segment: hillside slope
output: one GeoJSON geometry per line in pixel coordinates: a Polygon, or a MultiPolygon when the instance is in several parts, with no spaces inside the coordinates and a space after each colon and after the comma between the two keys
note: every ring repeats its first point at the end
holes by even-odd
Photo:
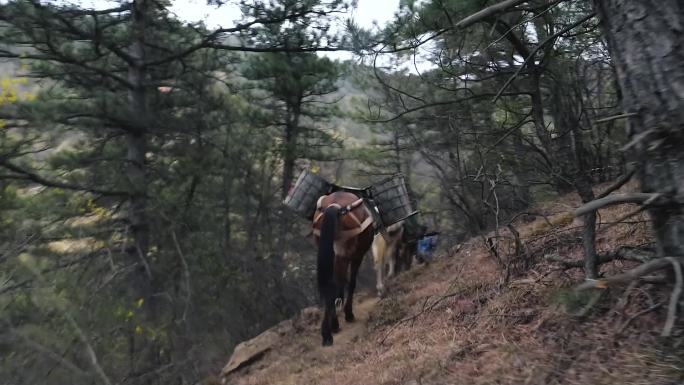
{"type": "MultiPolygon", "coordinates": [[[[367,295],[357,299],[357,323],[350,325],[345,323],[332,348],[321,348],[318,326],[320,315],[316,309],[305,309],[301,315],[274,328],[268,347],[238,368],[224,368],[222,384],[253,384],[551,384],[676,384],[683,380],[684,366],[681,327],[674,338],[663,340],[659,335],[665,318],[670,286],[666,284],[642,284],[578,295],[570,289],[583,278],[581,270],[556,261],[578,261],[582,254],[579,223],[569,214],[580,202],[572,195],[533,211],[544,217],[521,216],[516,224],[526,251],[518,256],[512,254],[513,243],[508,232],[499,231],[500,264],[485,250],[482,238],[473,239],[454,248],[431,265],[418,267],[397,277],[391,283],[389,297],[379,300],[367,295]],[[509,265],[509,281],[504,282],[503,265],[509,265]]],[[[631,217],[625,224],[610,225],[630,211],[631,207],[615,207],[601,213],[601,224],[597,239],[598,252],[605,253],[621,246],[643,248],[651,243],[646,216],[631,217]]],[[[602,264],[601,272],[608,276],[633,266],[638,262],[616,260],[602,264]]]]}

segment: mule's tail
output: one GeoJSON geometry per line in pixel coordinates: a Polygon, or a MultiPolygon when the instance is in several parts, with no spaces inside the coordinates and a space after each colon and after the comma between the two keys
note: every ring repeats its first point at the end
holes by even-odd
{"type": "Polygon", "coordinates": [[[320,231],[319,242],[319,246],[317,258],[317,278],[319,291],[324,297],[328,290],[333,290],[332,285],[334,270],[334,241],[336,236],[338,221],[339,206],[332,205],[324,210],[320,231]]]}

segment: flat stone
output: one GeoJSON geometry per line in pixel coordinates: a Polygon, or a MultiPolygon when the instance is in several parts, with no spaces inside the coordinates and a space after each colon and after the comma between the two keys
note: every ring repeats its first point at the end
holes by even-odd
{"type": "Polygon", "coordinates": [[[237,345],[228,363],[222,370],[222,376],[226,376],[236,370],[249,365],[257,361],[280,340],[280,334],[270,329],[252,339],[243,342],[237,345]]]}

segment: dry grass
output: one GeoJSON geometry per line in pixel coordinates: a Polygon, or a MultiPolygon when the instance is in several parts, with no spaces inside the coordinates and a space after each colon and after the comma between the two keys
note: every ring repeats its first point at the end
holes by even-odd
{"type": "MultiPolygon", "coordinates": [[[[539,257],[545,253],[555,253],[568,259],[580,259],[582,254],[579,225],[568,215],[580,202],[570,195],[559,204],[537,208],[548,217],[516,224],[530,256],[535,262],[531,268],[512,278],[508,285],[502,285],[502,271],[485,249],[480,238],[463,244],[457,254],[439,259],[429,267],[419,267],[391,281],[391,296],[380,301],[367,316],[359,317],[354,336],[346,340],[337,339],[334,348],[320,348],[317,319],[297,328],[298,332],[284,337],[281,345],[251,367],[228,378],[227,384],[492,384],[669,384],[683,379],[684,359],[681,328],[676,337],[663,342],[658,335],[663,324],[664,312],[663,307],[627,320],[653,304],[667,299],[668,290],[650,285],[637,286],[627,293],[622,290],[607,291],[594,307],[581,318],[571,315],[587,304],[588,298],[575,296],[569,288],[583,278],[580,269],[563,270],[539,257]]],[[[634,223],[614,226],[598,233],[597,243],[599,252],[613,249],[619,245],[641,245],[650,243],[651,235],[642,215],[628,219],[634,223]]],[[[634,208],[618,206],[601,212],[601,223],[613,222],[634,208]]],[[[616,261],[602,265],[601,273],[612,274],[632,266],[632,262],[616,261]]],[[[349,326],[342,322],[343,334],[349,326]]]]}

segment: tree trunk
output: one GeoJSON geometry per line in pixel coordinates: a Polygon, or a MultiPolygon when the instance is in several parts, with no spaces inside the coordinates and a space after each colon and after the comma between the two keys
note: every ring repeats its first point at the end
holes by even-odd
{"type": "MultiPolygon", "coordinates": [[[[140,266],[134,274],[130,287],[135,300],[142,299],[146,316],[145,320],[150,324],[154,324],[156,317],[156,305],[153,300],[152,277],[152,270],[147,259],[150,241],[150,229],[147,210],[147,195],[148,185],[146,172],[147,126],[148,122],[145,89],[144,49],[146,16],[149,11],[147,0],[134,1],[132,13],[132,41],[129,51],[132,60],[128,69],[128,80],[130,84],[128,94],[128,106],[133,125],[126,133],[127,152],[125,173],[130,187],[130,205],[128,217],[134,244],[129,253],[132,262],[137,262],[140,266]]],[[[146,337],[139,337],[131,330],[131,370],[135,372],[150,370],[157,365],[157,351],[146,337]]]]}
{"type": "Polygon", "coordinates": [[[512,161],[512,175],[511,180],[514,185],[514,191],[516,198],[516,208],[523,209],[529,207],[533,201],[532,193],[530,187],[529,182],[535,179],[522,158],[524,157],[527,152],[522,139],[523,132],[519,129],[511,136],[511,138],[513,153],[511,161],[512,161]]]}
{"type": "Polygon", "coordinates": [[[283,170],[282,188],[281,193],[283,199],[287,196],[293,180],[295,163],[297,158],[297,137],[301,112],[301,99],[298,99],[293,106],[288,106],[284,136],[283,170]]]}
{"type": "Polygon", "coordinates": [[[281,195],[282,199],[286,198],[289,192],[294,176],[294,169],[295,165],[296,157],[294,153],[294,145],[291,141],[291,131],[290,127],[286,127],[286,133],[285,137],[286,139],[284,145],[285,147],[283,161],[283,172],[281,191],[281,195]]]}
{"type": "MultiPolygon", "coordinates": [[[[680,0],[594,0],[594,6],[603,24],[604,31],[615,65],[623,103],[624,112],[636,114],[628,119],[629,133],[639,166],[639,175],[643,191],[663,193],[680,200],[684,195],[684,75],[684,6],[680,0]]],[[[669,206],[660,206],[649,210],[652,218],[657,239],[659,255],[684,255],[684,213],[681,205],[675,203],[669,206]]]]}
{"type": "Polygon", "coordinates": [[[136,250],[143,259],[146,255],[149,247],[149,226],[147,222],[147,181],[145,159],[147,148],[146,128],[147,122],[146,98],[144,85],[145,77],[145,70],[143,66],[144,56],[145,14],[147,10],[146,0],[139,0],[134,3],[133,14],[133,30],[134,35],[130,50],[130,55],[133,60],[128,69],[128,79],[130,86],[128,93],[128,102],[129,112],[132,119],[138,119],[133,121],[133,128],[129,129],[126,136],[127,142],[127,159],[126,174],[131,190],[129,219],[134,238],[136,250]]]}
{"type": "Polygon", "coordinates": [[[230,255],[232,244],[232,223],[231,216],[232,210],[233,180],[234,178],[231,172],[227,171],[229,169],[227,164],[222,177],[222,185],[223,189],[222,193],[223,199],[223,230],[221,240],[222,238],[222,252],[227,262],[230,257],[230,255]]]}
{"type": "MultiPolygon", "coordinates": [[[[595,196],[592,188],[593,182],[590,174],[591,162],[591,154],[585,142],[585,136],[581,129],[582,106],[581,93],[576,87],[576,79],[563,71],[561,67],[555,82],[551,99],[551,109],[556,130],[559,135],[555,153],[556,162],[560,167],[559,177],[563,183],[570,182],[584,203],[594,200],[595,196]]],[[[595,246],[596,218],[596,213],[593,211],[583,216],[583,246],[585,254],[585,277],[594,279],[598,277],[597,255],[595,246]]]]}
{"type": "Polygon", "coordinates": [[[571,192],[573,187],[571,182],[563,178],[563,168],[559,162],[559,157],[562,162],[563,158],[558,156],[551,134],[547,128],[544,117],[544,106],[542,98],[541,81],[538,71],[541,71],[535,68],[532,78],[531,109],[531,114],[533,119],[536,135],[541,144],[541,153],[547,164],[551,174],[551,180],[557,192],[561,194],[571,192]]]}

